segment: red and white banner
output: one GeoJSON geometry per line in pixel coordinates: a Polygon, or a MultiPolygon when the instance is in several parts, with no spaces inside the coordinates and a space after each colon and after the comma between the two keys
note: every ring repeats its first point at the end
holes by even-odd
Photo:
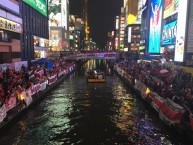
{"type": "Polygon", "coordinates": [[[148,97],[152,99],[151,105],[158,113],[160,108],[161,107],[165,99],[160,96],[156,93],[155,92],[151,92],[148,97]]]}
{"type": "Polygon", "coordinates": [[[3,121],[7,114],[5,104],[0,108],[0,122],[2,122],[3,121]]]}
{"type": "Polygon", "coordinates": [[[140,92],[141,92],[141,90],[144,85],[141,81],[137,80],[135,80],[135,83],[134,88],[140,92]]]}
{"type": "Polygon", "coordinates": [[[180,123],[184,114],[185,110],[183,107],[178,104],[177,104],[171,100],[167,98],[166,100],[165,98],[165,100],[161,106],[159,111],[159,115],[160,119],[164,121],[165,123],[169,125],[173,124],[180,123]]]}
{"type": "Polygon", "coordinates": [[[57,75],[55,75],[48,78],[48,84],[50,85],[56,82],[57,80],[57,75]]]}
{"type": "Polygon", "coordinates": [[[123,74],[126,76],[124,76],[131,85],[133,85],[133,77],[127,73],[123,74]]]}
{"type": "Polygon", "coordinates": [[[29,106],[32,102],[33,101],[31,95],[31,90],[29,89],[27,90],[22,92],[22,94],[24,98],[24,100],[27,106],[29,106]]]}
{"type": "Polygon", "coordinates": [[[46,81],[42,83],[41,84],[41,91],[45,90],[46,88],[47,82],[46,81]]]}
{"type": "Polygon", "coordinates": [[[41,78],[44,74],[44,70],[39,70],[41,71],[36,72],[36,74],[39,74],[41,78]]]}
{"type": "Polygon", "coordinates": [[[58,77],[62,76],[63,74],[64,76],[64,70],[62,70],[58,73],[58,77]]]}
{"type": "Polygon", "coordinates": [[[38,84],[32,86],[31,91],[31,95],[33,95],[40,91],[41,90],[41,86],[39,82],[38,84]]]}
{"type": "Polygon", "coordinates": [[[16,96],[12,96],[14,97],[10,97],[8,100],[7,98],[5,102],[6,110],[7,111],[8,111],[15,107],[16,105],[17,100],[16,102],[17,99],[16,96]]]}

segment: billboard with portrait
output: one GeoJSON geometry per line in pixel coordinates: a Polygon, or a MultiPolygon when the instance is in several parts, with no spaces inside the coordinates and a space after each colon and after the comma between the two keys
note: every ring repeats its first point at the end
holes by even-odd
{"type": "Polygon", "coordinates": [[[164,19],[178,12],[179,1],[181,0],[165,0],[164,6],[164,10],[163,19],[164,19]]]}
{"type": "Polygon", "coordinates": [[[169,22],[171,23],[166,24],[163,26],[162,37],[162,45],[172,45],[176,43],[176,39],[177,27],[177,21],[172,21],[174,22],[169,22]]]}
{"type": "Polygon", "coordinates": [[[184,60],[184,51],[185,43],[186,27],[187,11],[188,0],[179,0],[178,15],[177,21],[178,20],[177,26],[177,30],[176,43],[175,50],[174,61],[183,62],[184,60]]]}
{"type": "Polygon", "coordinates": [[[150,18],[150,24],[149,41],[149,45],[148,52],[151,53],[160,53],[160,46],[161,30],[161,26],[162,14],[163,4],[163,0],[153,0],[151,1],[150,18]]]}

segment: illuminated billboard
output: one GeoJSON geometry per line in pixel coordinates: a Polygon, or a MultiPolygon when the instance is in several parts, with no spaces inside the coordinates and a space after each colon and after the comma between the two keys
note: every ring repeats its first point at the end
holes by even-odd
{"type": "Polygon", "coordinates": [[[56,26],[65,27],[67,30],[67,18],[68,20],[67,15],[67,0],[49,0],[49,14],[50,26],[56,26]]]}
{"type": "Polygon", "coordinates": [[[62,1],[61,6],[61,13],[62,17],[61,22],[61,26],[65,27],[67,30],[67,18],[68,20],[67,13],[67,0],[62,0],[61,3],[62,1]]]}
{"type": "Polygon", "coordinates": [[[164,10],[163,19],[164,19],[178,12],[179,2],[181,0],[165,0],[164,6],[164,10]]]}
{"type": "Polygon", "coordinates": [[[184,60],[184,54],[185,40],[186,30],[186,26],[187,10],[187,6],[188,0],[179,0],[178,15],[177,21],[178,19],[177,28],[177,32],[176,41],[175,52],[174,61],[183,62],[184,60]]]}
{"type": "Polygon", "coordinates": [[[177,26],[177,21],[173,21],[173,22],[167,24],[163,26],[162,37],[162,45],[172,45],[176,43],[177,26]]]}
{"type": "Polygon", "coordinates": [[[161,31],[161,27],[162,13],[163,1],[161,0],[152,0],[151,2],[150,19],[150,25],[149,42],[149,48],[148,52],[151,53],[160,53],[160,45],[161,31]]]}
{"type": "Polygon", "coordinates": [[[22,0],[33,8],[35,9],[42,14],[47,17],[47,5],[44,0],[22,0]]]}

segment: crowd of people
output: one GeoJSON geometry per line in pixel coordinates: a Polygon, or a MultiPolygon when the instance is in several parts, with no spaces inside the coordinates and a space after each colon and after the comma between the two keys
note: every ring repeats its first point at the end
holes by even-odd
{"type": "Polygon", "coordinates": [[[144,61],[139,63],[133,62],[128,62],[124,61],[119,64],[119,66],[120,66],[130,75],[134,78],[139,80],[142,82],[153,91],[157,93],[159,95],[164,98],[169,98],[186,109],[187,110],[191,112],[193,112],[193,78],[191,73],[186,72],[182,69],[180,69],[176,66],[172,66],[155,62],[144,62],[144,61]]]}
{"type": "Polygon", "coordinates": [[[9,67],[5,70],[0,72],[0,103],[1,107],[5,102],[7,98],[8,99],[14,94],[18,94],[18,91],[23,89],[26,90],[30,88],[32,86],[45,81],[51,76],[58,73],[59,72],[63,69],[67,68],[73,63],[69,62],[68,62],[62,59],[56,59],[52,61],[53,65],[52,69],[49,69],[46,64],[39,66],[41,65],[32,65],[28,67],[25,67],[23,64],[20,71],[13,70],[15,69],[10,67],[9,67]]]}

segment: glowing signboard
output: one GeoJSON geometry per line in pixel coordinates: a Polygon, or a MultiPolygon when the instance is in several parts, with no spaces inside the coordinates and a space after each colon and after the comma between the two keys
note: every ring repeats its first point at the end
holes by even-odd
{"type": "Polygon", "coordinates": [[[177,27],[177,21],[176,21],[169,23],[163,26],[162,37],[162,45],[172,45],[176,43],[176,39],[177,27]]]}
{"type": "Polygon", "coordinates": [[[165,0],[164,6],[164,10],[163,19],[164,19],[178,12],[179,0],[165,0]]]}
{"type": "Polygon", "coordinates": [[[149,48],[148,52],[151,53],[160,53],[160,46],[161,30],[161,25],[162,15],[162,11],[163,1],[161,0],[152,0],[151,2],[150,19],[150,25],[149,42],[149,48]]]}
{"type": "Polygon", "coordinates": [[[184,53],[185,41],[186,27],[187,11],[187,6],[188,0],[180,0],[179,2],[178,15],[177,32],[176,41],[175,52],[174,61],[183,62],[184,60],[184,53]]]}
{"type": "Polygon", "coordinates": [[[14,32],[19,33],[23,32],[22,31],[22,27],[21,24],[8,20],[0,17],[0,29],[2,29],[14,32]]]}
{"type": "Polygon", "coordinates": [[[47,5],[44,0],[22,0],[33,8],[35,9],[39,12],[45,16],[47,16],[47,5]]]}

